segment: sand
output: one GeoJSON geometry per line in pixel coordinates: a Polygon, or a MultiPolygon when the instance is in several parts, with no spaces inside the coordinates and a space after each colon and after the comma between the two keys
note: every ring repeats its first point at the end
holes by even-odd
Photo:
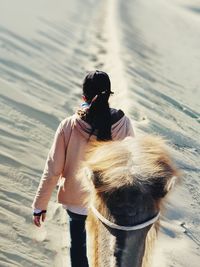
{"type": "Polygon", "coordinates": [[[82,80],[87,70],[102,69],[109,73],[115,93],[111,100],[112,106],[122,108],[131,118],[137,129],[137,133],[154,133],[166,137],[174,148],[174,156],[178,165],[183,171],[182,182],[169,197],[166,210],[161,219],[161,228],[155,248],[153,267],[200,267],[200,195],[199,162],[200,140],[199,136],[200,106],[199,74],[200,68],[200,0],[153,0],[149,1],[95,0],[62,0],[58,1],[52,0],[34,1],[20,0],[16,1],[0,0],[0,123],[1,127],[0,176],[1,189],[0,220],[1,247],[0,266],[4,267],[19,266],[53,266],[60,267],[69,266],[69,244],[68,221],[65,210],[56,202],[56,189],[49,204],[47,220],[39,230],[32,223],[31,204],[42,173],[48,151],[52,142],[54,133],[60,120],[73,113],[80,102],[82,80]]]}

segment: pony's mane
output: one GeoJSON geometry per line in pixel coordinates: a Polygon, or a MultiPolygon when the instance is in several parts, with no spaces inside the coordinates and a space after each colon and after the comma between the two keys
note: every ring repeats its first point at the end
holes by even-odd
{"type": "Polygon", "coordinates": [[[169,150],[165,140],[160,137],[149,135],[135,138],[129,137],[121,141],[99,142],[94,143],[87,153],[86,159],[83,165],[92,171],[93,175],[97,175],[100,181],[97,191],[102,192],[115,190],[119,188],[134,185],[139,186],[140,183],[154,184],[156,179],[160,179],[164,177],[170,178],[179,174],[172,162],[169,150]]]}

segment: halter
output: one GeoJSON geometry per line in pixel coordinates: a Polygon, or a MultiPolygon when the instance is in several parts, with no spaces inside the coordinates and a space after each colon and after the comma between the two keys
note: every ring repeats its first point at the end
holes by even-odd
{"type": "Polygon", "coordinates": [[[94,215],[102,222],[106,225],[110,227],[111,228],[119,230],[128,231],[133,231],[137,230],[142,229],[150,225],[151,225],[157,221],[160,215],[160,212],[158,212],[156,216],[155,216],[151,219],[146,221],[146,222],[136,225],[132,226],[124,226],[118,225],[114,223],[111,222],[101,215],[94,206],[91,205],[90,207],[94,215]]]}

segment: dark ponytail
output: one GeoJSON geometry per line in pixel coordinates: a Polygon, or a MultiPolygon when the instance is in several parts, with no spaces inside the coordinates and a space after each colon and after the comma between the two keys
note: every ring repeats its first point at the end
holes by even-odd
{"type": "Polygon", "coordinates": [[[85,96],[86,100],[89,105],[85,112],[85,120],[91,125],[92,129],[90,135],[91,135],[96,131],[97,136],[97,140],[107,141],[112,139],[111,132],[111,116],[109,104],[108,102],[110,94],[112,94],[111,90],[111,86],[109,76],[105,72],[99,71],[94,71],[89,73],[85,78],[83,84],[83,95],[85,96]]]}

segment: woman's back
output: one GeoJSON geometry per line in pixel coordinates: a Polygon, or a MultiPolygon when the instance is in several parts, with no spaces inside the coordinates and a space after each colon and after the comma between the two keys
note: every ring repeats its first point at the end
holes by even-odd
{"type": "MultiPolygon", "coordinates": [[[[92,127],[76,113],[74,115],[61,121],[55,135],[53,144],[47,158],[43,175],[43,180],[47,180],[51,177],[56,177],[61,173],[61,181],[57,197],[58,202],[64,204],[82,205],[84,196],[80,189],[79,184],[76,178],[76,173],[78,170],[80,162],[84,159],[85,151],[89,143],[96,139],[96,132],[94,131],[92,135],[90,135],[92,127]]],[[[112,121],[111,130],[112,140],[121,140],[128,136],[134,136],[134,132],[130,121],[121,110],[110,109],[112,121]]],[[[46,209],[52,192],[52,187],[56,181],[56,179],[49,183],[41,183],[41,187],[39,190],[40,194],[37,194],[34,203],[34,207],[42,207],[42,209],[46,209]]]]}

